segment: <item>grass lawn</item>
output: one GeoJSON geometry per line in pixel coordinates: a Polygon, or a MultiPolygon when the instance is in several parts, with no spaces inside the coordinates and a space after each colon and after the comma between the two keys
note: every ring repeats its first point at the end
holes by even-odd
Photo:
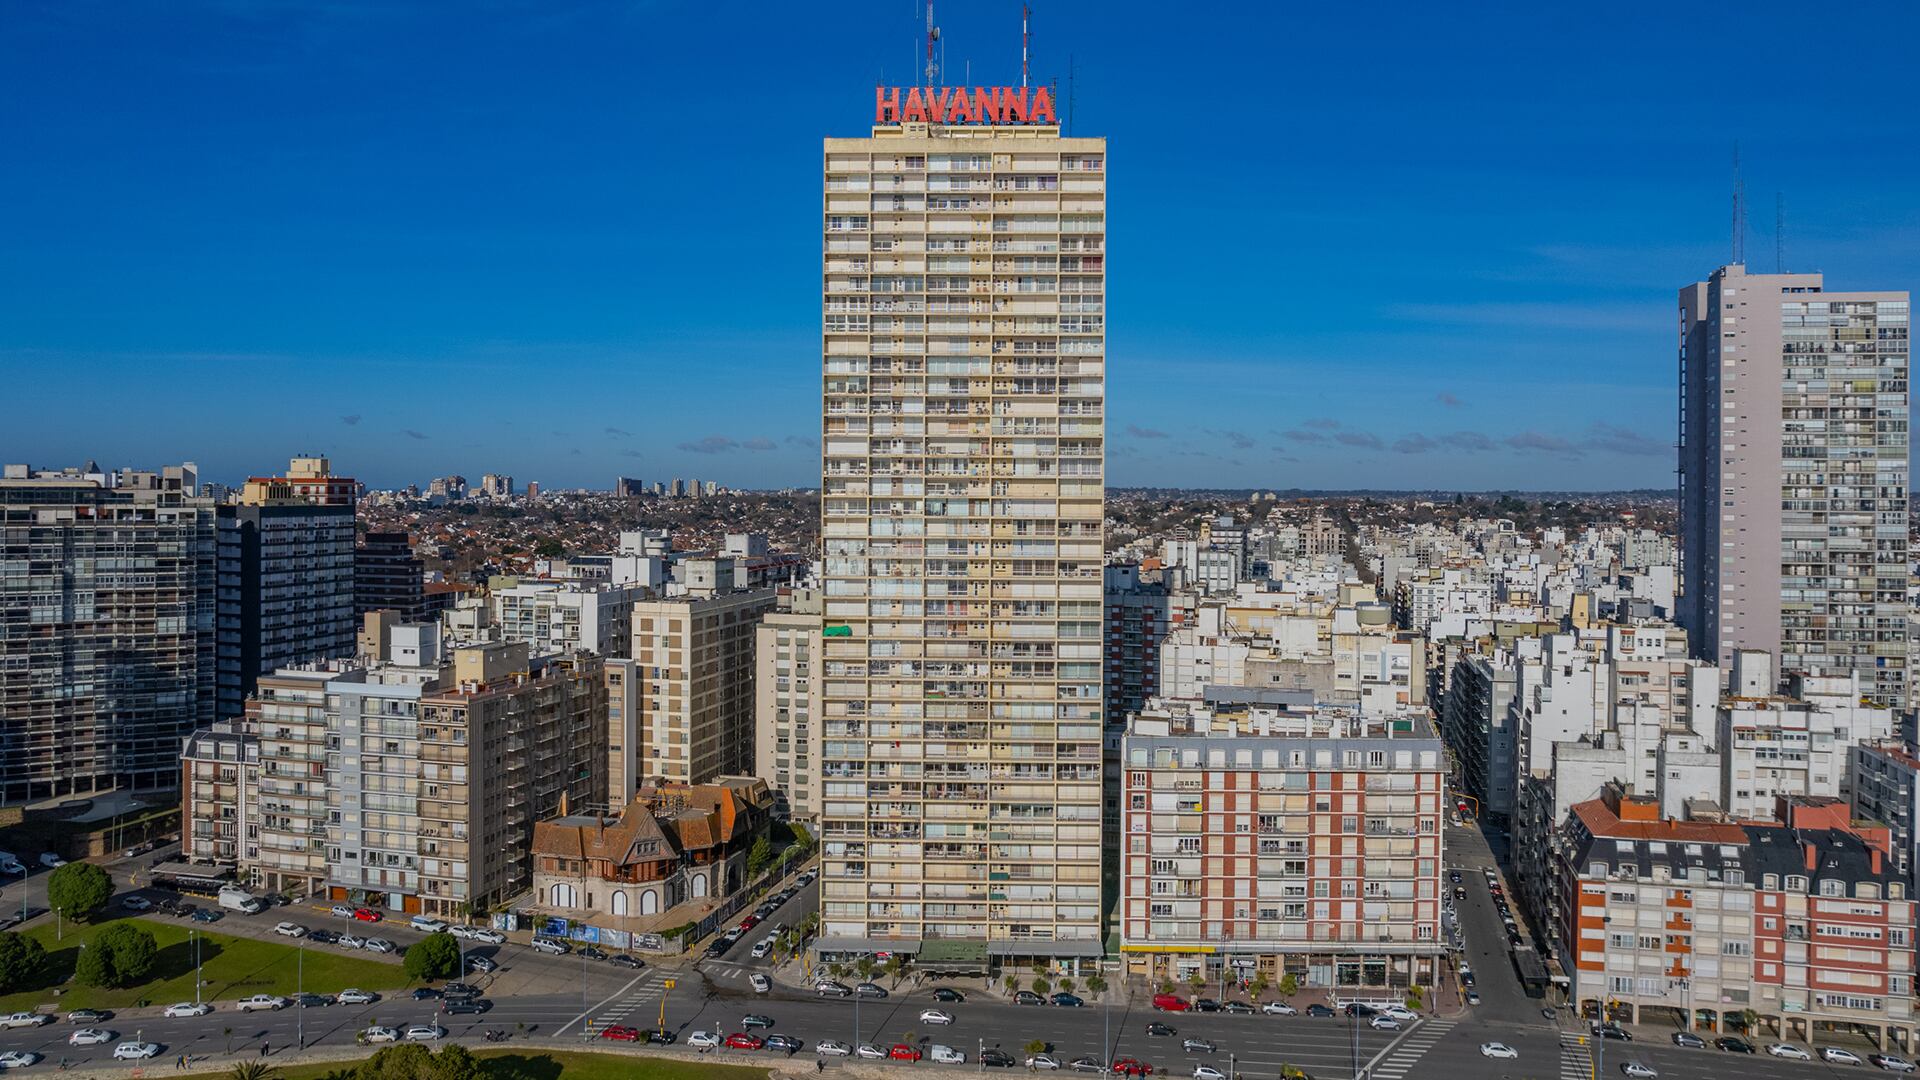
{"type": "MultiPolygon", "coordinates": [[[[400,967],[322,946],[302,950],[290,943],[257,940],[201,931],[198,935],[204,982],[202,996],[208,1000],[230,1000],[258,993],[292,994],[296,991],[298,968],[304,967],[304,988],[309,991],[327,993],[353,987],[372,990],[404,988],[408,981],[400,967]],[[295,953],[306,954],[298,966],[295,953]]],[[[47,964],[38,987],[0,996],[0,1013],[56,1004],[61,1012],[79,1008],[125,1008],[143,1001],[157,1005],[194,1000],[194,951],[187,932],[198,925],[170,919],[127,919],[153,933],[159,950],[154,975],[146,984],[128,989],[97,989],[68,984],[83,943],[101,928],[118,920],[105,916],[93,925],[66,924],[63,937],[56,941],[54,924],[36,925],[25,934],[40,941],[47,953],[47,964]],[[65,986],[67,991],[56,999],[51,990],[65,986]]]]}
{"type": "MultiPolygon", "coordinates": [[[[483,1064],[483,1075],[491,1080],[559,1080],[563,1075],[566,1080],[767,1080],[767,1069],[620,1055],[561,1051],[535,1052],[490,1049],[473,1051],[483,1064]]],[[[351,1062],[332,1063],[278,1068],[277,1080],[325,1080],[353,1067],[351,1062]]],[[[226,1071],[188,1074],[180,1080],[223,1080],[226,1071]]]]}

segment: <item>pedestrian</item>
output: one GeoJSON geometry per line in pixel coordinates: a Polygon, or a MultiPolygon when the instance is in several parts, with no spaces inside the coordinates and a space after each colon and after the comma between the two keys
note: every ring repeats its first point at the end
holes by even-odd
{"type": "Polygon", "coordinates": [[[270,1049],[268,1041],[264,1040],[261,1046],[260,1055],[263,1058],[269,1055],[270,1049]]]}
{"type": "Polygon", "coordinates": [[[816,1057],[816,1074],[824,1072],[824,1061],[821,1057],[816,1057]]]}

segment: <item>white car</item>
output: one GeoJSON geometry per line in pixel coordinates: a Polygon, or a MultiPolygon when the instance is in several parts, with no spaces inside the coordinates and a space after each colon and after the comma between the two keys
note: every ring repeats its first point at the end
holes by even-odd
{"type": "Polygon", "coordinates": [[[472,940],[497,945],[504,944],[507,940],[504,934],[490,929],[474,929],[471,935],[472,940]]]}
{"type": "Polygon", "coordinates": [[[213,1006],[209,1003],[182,1002],[168,1006],[164,1011],[163,1015],[167,1018],[188,1018],[206,1015],[213,1011],[213,1006]]]}
{"type": "Polygon", "coordinates": [[[1769,1055],[1777,1057],[1804,1061],[1811,1060],[1809,1053],[1804,1049],[1788,1044],[1776,1043],[1766,1045],[1765,1050],[1769,1055]]]}
{"type": "Polygon", "coordinates": [[[1488,1042],[1480,1045],[1479,1051],[1483,1057],[1505,1059],[1517,1059],[1518,1055],[1517,1051],[1510,1046],[1497,1042],[1488,1042]]]}
{"type": "Polygon", "coordinates": [[[1372,1017],[1369,1021],[1369,1026],[1375,1030],[1398,1031],[1402,1026],[1401,1021],[1389,1015],[1382,1014],[1372,1017]]]}
{"type": "Polygon", "coordinates": [[[865,1059],[887,1059],[887,1051],[871,1043],[861,1043],[854,1051],[855,1056],[865,1059]]]}
{"type": "Polygon", "coordinates": [[[393,1028],[375,1025],[365,1029],[361,1034],[361,1038],[368,1043],[397,1041],[400,1033],[393,1028]]]}
{"type": "Polygon", "coordinates": [[[52,1022],[54,1018],[49,1014],[28,1011],[8,1014],[0,1017],[0,1028],[33,1027],[52,1022]]]}
{"type": "Polygon", "coordinates": [[[383,939],[371,938],[366,940],[363,947],[365,950],[383,954],[392,953],[396,950],[396,946],[390,941],[383,939]]]}
{"type": "Polygon", "coordinates": [[[720,1036],[716,1033],[704,1031],[695,1031],[687,1038],[687,1045],[695,1049],[712,1049],[718,1047],[721,1041],[720,1036]]]}
{"type": "Polygon", "coordinates": [[[359,989],[347,989],[336,995],[336,1000],[342,1004],[356,1005],[373,1003],[379,1001],[379,994],[359,989]]]}
{"type": "Polygon", "coordinates": [[[559,943],[543,938],[536,938],[531,943],[531,948],[537,951],[554,955],[564,955],[568,950],[559,943]]]}
{"type": "Polygon", "coordinates": [[[103,1044],[111,1041],[117,1036],[110,1030],[91,1028],[76,1030],[69,1035],[68,1044],[74,1046],[83,1046],[103,1044]]]}
{"type": "Polygon", "coordinates": [[[751,956],[757,959],[767,957],[771,952],[774,942],[772,938],[763,938],[754,945],[751,950],[751,956]]]}
{"type": "Polygon", "coordinates": [[[1271,1001],[1261,1005],[1261,1011],[1266,1014],[1273,1015],[1294,1016],[1298,1014],[1298,1010],[1287,1002],[1281,1001],[1271,1001]]]}
{"type": "Polygon", "coordinates": [[[405,1038],[410,1041],[432,1041],[440,1039],[445,1036],[447,1030],[435,1024],[411,1025],[405,1031],[405,1038]]]}
{"type": "Polygon", "coordinates": [[[831,1056],[849,1056],[852,1052],[852,1047],[845,1043],[834,1040],[823,1040],[816,1044],[815,1048],[817,1054],[831,1056]]]}
{"type": "Polygon", "coordinates": [[[287,1006],[290,1002],[286,998],[274,995],[260,994],[239,1000],[237,1004],[238,1009],[243,1012],[250,1012],[264,1009],[276,1011],[287,1006]]]}
{"type": "Polygon", "coordinates": [[[1624,1075],[1635,1080],[1657,1080],[1658,1072],[1650,1066],[1637,1062],[1631,1061],[1622,1064],[1621,1070],[1624,1075]]]}
{"type": "Polygon", "coordinates": [[[1853,1052],[1837,1047],[1822,1047],[1819,1052],[1821,1059],[1827,1062],[1852,1065],[1862,1065],[1862,1059],[1853,1052]]]}
{"type": "Polygon", "coordinates": [[[283,921],[279,923],[273,928],[273,932],[278,935],[297,939],[305,936],[308,932],[307,928],[295,923],[283,921]]]}
{"type": "Polygon", "coordinates": [[[50,852],[46,852],[39,857],[39,861],[42,866],[51,869],[56,869],[61,866],[66,865],[66,860],[55,853],[50,852]]]}
{"type": "Polygon", "coordinates": [[[1204,1064],[1195,1065],[1192,1075],[1197,1080],[1227,1080],[1224,1072],[1212,1066],[1204,1064]]]}
{"type": "Polygon", "coordinates": [[[122,907],[131,911],[142,912],[152,910],[153,903],[144,897],[137,895],[130,895],[122,899],[122,907]]]}
{"type": "Polygon", "coordinates": [[[1381,1015],[1387,1016],[1405,1023],[1411,1023],[1419,1020],[1419,1013],[1403,1005],[1388,1005],[1380,1011],[1381,1015]]]}
{"type": "Polygon", "coordinates": [[[32,1065],[39,1060],[39,1055],[30,1051],[8,1051],[0,1054],[0,1069],[24,1068],[32,1065]]]}
{"type": "Polygon", "coordinates": [[[454,925],[447,927],[447,932],[456,939],[467,940],[472,940],[476,932],[476,929],[463,925],[454,925]]]}
{"type": "Polygon", "coordinates": [[[114,1048],[112,1056],[117,1060],[138,1060],[154,1057],[160,1052],[159,1044],[148,1042],[130,1041],[121,1043],[114,1048]]]}
{"type": "Polygon", "coordinates": [[[768,993],[771,989],[771,981],[767,975],[755,972],[749,975],[749,984],[756,993],[768,993]]]}
{"type": "Polygon", "coordinates": [[[934,1025],[951,1025],[955,1019],[952,1013],[943,1010],[930,1008],[922,1011],[919,1015],[919,1022],[934,1025]]]}
{"type": "Polygon", "coordinates": [[[1051,1055],[1043,1053],[1030,1056],[1026,1062],[1029,1069],[1050,1070],[1057,1070],[1061,1067],[1059,1061],[1051,1055]]]}
{"type": "Polygon", "coordinates": [[[432,917],[415,915],[410,919],[410,928],[429,933],[444,931],[448,928],[448,924],[441,920],[432,917]]]}

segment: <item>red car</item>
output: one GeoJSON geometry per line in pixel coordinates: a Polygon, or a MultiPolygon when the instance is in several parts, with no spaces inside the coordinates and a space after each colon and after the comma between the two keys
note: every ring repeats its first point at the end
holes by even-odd
{"type": "Polygon", "coordinates": [[[1153,1067],[1134,1058],[1129,1057],[1115,1060],[1112,1067],[1112,1072],[1116,1075],[1144,1077],[1152,1074],[1153,1067]]]}
{"type": "Polygon", "coordinates": [[[1153,995],[1152,1006],[1155,1010],[1163,1011],[1183,1012],[1188,1010],[1189,1006],[1187,1001],[1176,994],[1162,993],[1153,995]]]}
{"type": "Polygon", "coordinates": [[[743,932],[750,930],[762,920],[756,915],[749,914],[739,925],[737,928],[743,932]]]}
{"type": "Polygon", "coordinates": [[[764,1044],[764,1040],[760,1037],[742,1032],[730,1034],[725,1041],[726,1046],[733,1049],[760,1050],[764,1044]]]}
{"type": "Polygon", "coordinates": [[[355,920],[372,923],[381,921],[382,917],[378,911],[364,907],[356,907],[352,913],[355,920]]]}
{"type": "Polygon", "coordinates": [[[603,1029],[600,1037],[604,1039],[629,1042],[636,1042],[641,1040],[641,1033],[638,1029],[628,1026],[612,1025],[603,1029]]]}
{"type": "Polygon", "coordinates": [[[897,1043],[891,1047],[888,1054],[889,1058],[893,1060],[916,1062],[920,1060],[922,1056],[921,1052],[915,1047],[909,1044],[897,1043]]]}

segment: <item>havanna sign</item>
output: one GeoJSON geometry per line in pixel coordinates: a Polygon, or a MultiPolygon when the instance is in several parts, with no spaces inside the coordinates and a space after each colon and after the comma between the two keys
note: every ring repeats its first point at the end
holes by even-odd
{"type": "Polygon", "coordinates": [[[966,88],[876,87],[875,124],[918,122],[953,124],[968,123],[991,124],[1057,124],[1053,94],[1048,87],[976,87],[970,91],[966,88]]]}

